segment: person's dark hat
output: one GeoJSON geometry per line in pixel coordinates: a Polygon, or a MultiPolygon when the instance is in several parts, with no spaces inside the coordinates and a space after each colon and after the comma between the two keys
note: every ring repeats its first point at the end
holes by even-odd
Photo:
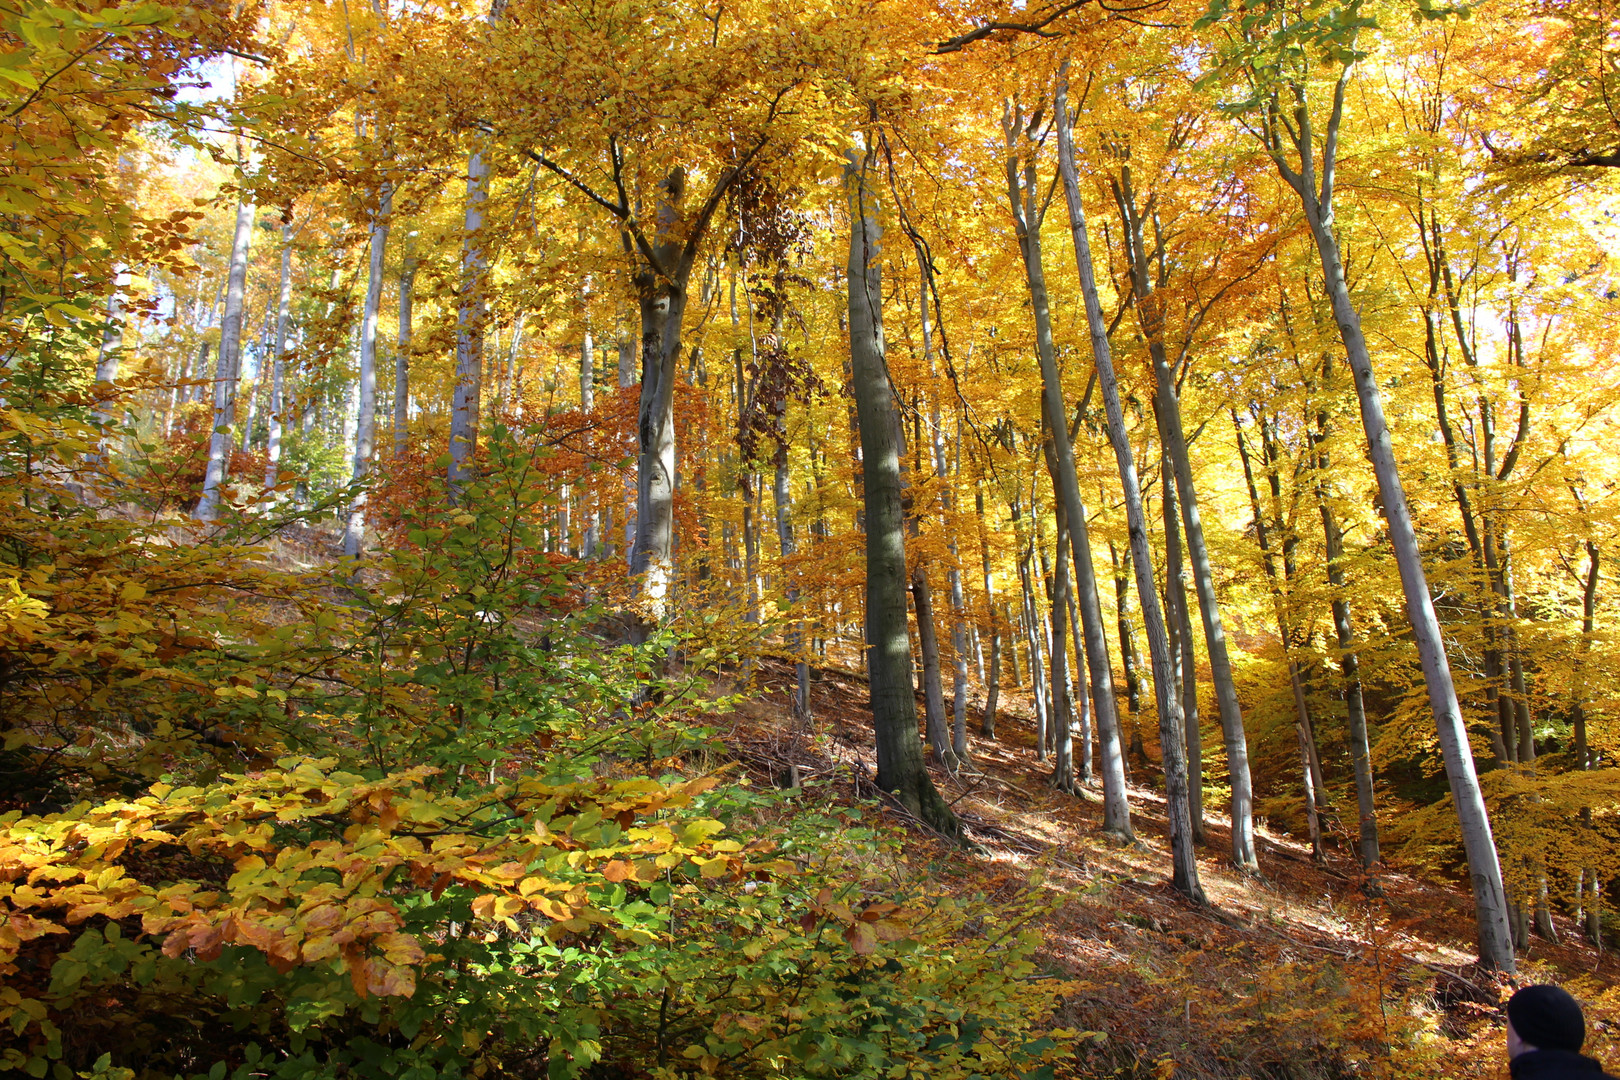
{"type": "Polygon", "coordinates": [[[1542,1050],[1560,1050],[1578,1053],[1584,1043],[1585,1028],[1582,1010],[1574,998],[1560,987],[1542,984],[1522,988],[1512,995],[1506,1007],[1508,1018],[1520,1039],[1525,1043],[1542,1050]]]}

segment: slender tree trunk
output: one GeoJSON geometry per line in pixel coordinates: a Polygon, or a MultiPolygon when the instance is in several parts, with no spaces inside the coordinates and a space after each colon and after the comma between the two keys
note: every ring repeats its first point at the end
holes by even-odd
{"type": "Polygon", "coordinates": [[[1207,834],[1203,804],[1203,753],[1198,708],[1196,663],[1188,599],[1185,588],[1183,556],[1174,479],[1168,452],[1161,452],[1162,514],[1165,531],[1165,617],[1168,643],[1181,707],[1188,778],[1188,803],[1193,837],[1196,843],[1207,843],[1207,834]]]}
{"type": "MultiPolygon", "coordinates": [[[[954,524],[951,524],[947,547],[951,557],[947,573],[951,607],[951,632],[953,671],[953,690],[951,736],[951,752],[957,763],[967,758],[967,648],[965,624],[965,604],[954,524]]],[[[954,522],[954,489],[948,479],[950,470],[941,414],[937,396],[931,396],[929,420],[932,455],[935,475],[942,486],[941,505],[948,518],[954,522]]],[[[935,377],[933,337],[929,314],[929,301],[932,290],[931,270],[925,251],[920,248],[917,252],[921,276],[919,302],[920,321],[924,358],[930,377],[935,377]]]]}
{"type": "Polygon", "coordinates": [[[1127,690],[1127,705],[1131,718],[1130,753],[1140,765],[1146,762],[1146,753],[1138,721],[1141,711],[1141,679],[1132,623],[1130,616],[1130,582],[1132,574],[1132,556],[1128,546],[1121,556],[1111,541],[1109,546],[1116,603],[1117,622],[1123,671],[1127,690]]]}
{"type": "MultiPolygon", "coordinates": [[[[1161,300],[1149,264],[1150,256],[1144,244],[1141,216],[1136,206],[1130,166],[1123,165],[1114,191],[1120,209],[1129,256],[1131,282],[1141,325],[1146,338],[1155,376],[1155,415],[1165,454],[1172,468],[1194,586],[1197,595],[1227,758],[1230,789],[1231,845],[1234,864],[1243,870],[1258,870],[1253,830],[1253,798],[1245,732],[1229,659],[1225,634],[1195,491],[1175,381],[1163,340],[1164,317],[1161,300]]],[[[1190,638],[1185,653],[1191,657],[1190,638]]]]}
{"type": "Polygon", "coordinates": [[[458,301],[456,325],[456,364],[449,441],[449,486],[452,502],[460,500],[462,488],[472,478],[472,463],[478,440],[483,387],[488,259],[483,232],[489,172],[482,150],[474,150],[469,156],[464,209],[461,289],[458,301]]]}
{"type": "MultiPolygon", "coordinates": [[[[595,348],[594,337],[588,321],[583,327],[580,358],[579,379],[581,413],[586,419],[586,428],[583,437],[586,453],[590,454],[592,435],[590,417],[594,411],[595,371],[595,348]]],[[[598,517],[595,508],[594,484],[587,482],[582,490],[586,506],[584,513],[583,557],[592,560],[600,557],[600,541],[598,517]]]]}
{"type": "Polygon", "coordinates": [[[272,365],[271,396],[268,420],[267,444],[266,489],[274,489],[279,482],[279,470],[287,405],[285,359],[290,321],[290,310],[292,290],[292,247],[293,231],[291,222],[284,219],[281,229],[282,248],[272,365]]]}
{"type": "Polygon", "coordinates": [[[866,647],[878,764],[877,786],[892,793],[911,812],[941,832],[959,836],[961,826],[935,788],[923,762],[910,675],[910,651],[905,594],[907,582],[898,419],[887,369],[882,322],[881,235],[876,194],[866,175],[874,157],[868,153],[845,170],[850,205],[851,239],[848,266],[852,388],[856,402],[862,455],[866,540],[866,647]]]}
{"type": "MultiPolygon", "coordinates": [[[[1294,637],[1289,615],[1284,581],[1278,579],[1270,527],[1263,511],[1258,486],[1255,480],[1250,456],[1235,407],[1230,412],[1249,495],[1257,544],[1272,595],[1280,642],[1284,648],[1296,713],[1296,724],[1304,766],[1304,799],[1313,857],[1317,861],[1324,860],[1318,802],[1322,797],[1322,781],[1308,705],[1299,666],[1292,653],[1294,637]]],[[[1288,584],[1292,583],[1292,574],[1288,574],[1288,584]]]]}
{"type": "MultiPolygon", "coordinates": [[[[1054,540],[1055,562],[1050,599],[1052,632],[1051,649],[1051,671],[1053,703],[1054,765],[1051,784],[1060,790],[1072,792],[1077,790],[1073,759],[1073,690],[1069,668],[1068,617],[1070,594],[1070,568],[1065,546],[1069,541],[1069,524],[1062,500],[1055,500],[1056,535],[1054,540]]],[[[1055,465],[1055,455],[1048,453],[1048,466],[1055,465]]]]}
{"type": "MultiPolygon", "coordinates": [[[[1370,871],[1380,860],[1380,853],[1370,746],[1364,700],[1343,568],[1344,553],[1342,531],[1330,504],[1325,480],[1330,464],[1326,449],[1327,415],[1324,409],[1317,412],[1317,429],[1311,440],[1315,443],[1315,472],[1314,493],[1324,534],[1326,571],[1331,591],[1331,610],[1347,716],[1348,738],[1357,795],[1359,851],[1363,869],[1370,871]]],[[[1275,476],[1277,454],[1268,447],[1266,454],[1269,468],[1275,476]]],[[[1272,443],[1262,429],[1266,447],[1272,443]]]]}
{"type": "Polygon", "coordinates": [[[796,552],[787,441],[784,437],[778,443],[775,456],[773,490],[782,572],[789,580],[785,593],[792,619],[787,632],[786,646],[794,656],[795,686],[792,704],[792,714],[795,725],[804,730],[810,729],[811,717],[809,701],[809,666],[802,658],[805,622],[799,608],[800,593],[786,565],[796,552]]]}
{"type": "Polygon", "coordinates": [[[1291,134],[1285,136],[1273,123],[1268,149],[1278,170],[1299,195],[1318,252],[1333,312],[1354,378],[1363,426],[1403,587],[1410,620],[1467,855],[1475,903],[1481,965],[1511,973],[1515,966],[1507,915],[1506,896],[1489,819],[1479,785],[1425,573],[1359,315],[1347,285],[1334,228],[1332,200],[1336,147],[1350,65],[1346,64],[1335,87],[1333,107],[1322,152],[1321,188],[1317,187],[1314,137],[1302,89],[1298,95],[1291,134]],[[1291,140],[1300,171],[1290,168],[1282,139],[1291,140]]]}
{"type": "MultiPolygon", "coordinates": [[[[1044,671],[1045,661],[1042,640],[1042,624],[1037,614],[1036,590],[1033,585],[1033,535],[1027,547],[1020,536],[1020,554],[1018,564],[1022,602],[1022,615],[1028,652],[1032,705],[1035,717],[1035,752],[1037,761],[1045,761],[1050,718],[1048,690],[1044,671]]],[[[1016,531],[1020,518],[1020,508],[1016,499],[1012,505],[1012,517],[1016,531]]]]}
{"type": "Polygon", "coordinates": [[[393,459],[400,460],[406,456],[409,446],[410,366],[412,349],[414,282],[418,264],[411,253],[408,239],[398,284],[398,333],[396,341],[395,372],[393,403],[393,459]]]}
{"type": "Polygon", "coordinates": [[[377,358],[376,339],[384,276],[384,262],[392,212],[392,188],[385,184],[371,224],[367,288],[363,305],[360,339],[359,390],[355,452],[352,465],[352,483],[358,487],[351,502],[343,542],[344,556],[357,559],[363,552],[366,540],[366,513],[367,491],[374,452],[377,405],[377,358]]]}
{"type": "Polygon", "coordinates": [[[950,744],[950,731],[944,705],[936,620],[932,604],[931,584],[921,561],[911,570],[911,588],[918,629],[918,644],[922,662],[922,674],[925,708],[925,728],[926,740],[937,762],[946,768],[954,770],[956,765],[950,744]]]}
{"type": "Polygon", "coordinates": [[[245,197],[239,200],[228,274],[217,371],[214,386],[214,429],[210,441],[203,490],[194,514],[201,521],[211,522],[217,518],[233,442],[230,430],[234,417],[235,400],[241,355],[241,343],[249,249],[256,210],[255,205],[245,197]]]}
{"type": "MultiPolygon", "coordinates": [[[[1066,102],[1060,94],[1057,114],[1060,127],[1060,162],[1085,307],[1100,390],[1103,396],[1109,433],[1121,479],[1138,588],[1152,660],[1162,748],[1174,888],[1198,903],[1206,902],[1199,878],[1188,805],[1186,764],[1181,751],[1181,708],[1173,693],[1174,682],[1163,619],[1154,584],[1145,515],[1121,403],[1105,322],[1101,310],[1077,178],[1072,176],[1072,147],[1064,135],[1069,125],[1066,102]]],[[[1059,89],[1066,87],[1066,61],[1059,75],[1059,89]]],[[[1098,716],[1105,714],[1099,704],[1098,716]]]]}
{"type": "Polygon", "coordinates": [[[986,692],[986,701],[981,720],[980,734],[988,738],[994,738],[996,733],[996,717],[1000,688],[1002,628],[997,614],[990,553],[985,518],[985,500],[981,485],[974,495],[980,544],[981,568],[987,624],[991,639],[991,654],[986,692]]]}
{"type": "MultiPolygon", "coordinates": [[[[1086,510],[1080,495],[1065,401],[1051,331],[1048,299],[1041,256],[1034,155],[1030,149],[1021,186],[1013,153],[1009,153],[1007,164],[1008,189],[1035,316],[1038,358],[1041,365],[1045,422],[1051,427],[1059,481],[1055,495],[1064,502],[1069,526],[1089,680],[1092,714],[1096,717],[1103,746],[1104,831],[1122,839],[1135,839],[1130,823],[1122,756],[1113,749],[1119,742],[1118,715],[1089,538],[1086,510]]],[[[1078,198],[1067,112],[1065,66],[1059,76],[1055,104],[1059,119],[1058,142],[1059,165],[1072,214],[1078,198]]],[[[1004,125],[1011,152],[1016,134],[1010,115],[1004,125]]],[[[1082,271],[1083,280],[1090,271],[1089,262],[1082,271]]],[[[1197,889],[1195,864],[1192,888],[1197,889]]]]}

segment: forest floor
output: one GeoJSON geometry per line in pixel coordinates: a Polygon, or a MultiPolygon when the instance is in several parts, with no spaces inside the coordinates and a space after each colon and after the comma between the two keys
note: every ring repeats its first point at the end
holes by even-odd
{"type": "MultiPolygon", "coordinates": [[[[885,817],[912,830],[912,863],[954,891],[1005,900],[1036,888],[1050,901],[1042,959],[1050,970],[1077,980],[1062,1021],[1083,1031],[1080,1063],[1088,1075],[1118,1070],[1137,1076],[1278,1077],[1435,1075],[1506,1076],[1500,1005],[1511,986],[1473,967],[1473,907],[1465,884],[1390,865],[1369,891],[1348,835],[1317,864],[1306,841],[1257,828],[1261,874],[1242,874],[1229,863],[1229,819],[1206,808],[1207,840],[1197,853],[1208,906],[1194,905],[1171,888],[1166,819],[1156,764],[1134,762],[1130,796],[1138,845],[1117,844],[1102,834],[1100,785],[1071,796],[1048,785],[1052,762],[1038,762],[1028,698],[1004,694],[995,738],[971,737],[971,762],[953,776],[934,766],[934,780],[962,821],[973,844],[965,849],[933,834],[875,788],[865,677],[836,669],[812,669],[813,734],[795,736],[790,712],[792,665],[765,660],[753,676],[757,692],[721,721],[723,739],[762,783],[785,784],[795,765],[808,788],[837,803],[876,799],[885,817]],[[1368,1046],[1420,1044],[1424,1061],[1381,1062],[1368,1046]]],[[[1620,990],[1620,959],[1587,945],[1572,921],[1557,919],[1558,942],[1534,937],[1520,958],[1519,982],[1558,981],[1609,1007],[1620,990]]],[[[1587,1048],[1620,1065],[1620,1015],[1602,1006],[1588,1016],[1594,1034],[1587,1048]]]]}
{"type": "MultiPolygon", "coordinates": [[[[960,895],[1005,902],[1037,893],[1044,904],[1040,960],[1048,973],[1071,981],[1058,1022],[1080,1032],[1072,1075],[1168,1079],[1175,1075],[1225,1080],[1336,1080],[1430,1076],[1506,1079],[1501,1004],[1513,986],[1473,966],[1473,915],[1465,881],[1443,879],[1391,859],[1369,891],[1350,836],[1335,830],[1324,862],[1312,861],[1309,842],[1257,825],[1260,874],[1238,872],[1229,861],[1229,822],[1209,800],[1198,866],[1209,905],[1195,905],[1172,889],[1164,803],[1155,762],[1129,761],[1135,846],[1102,835],[1100,785],[1071,796],[1048,785],[1052,762],[1036,760],[1033,716],[1027,695],[1003,692],[995,739],[970,734],[971,761],[953,775],[931,764],[934,780],[965,826],[970,845],[957,845],[933,833],[876,788],[867,686],[863,675],[837,666],[811,669],[812,730],[796,731],[791,718],[792,665],[764,658],[745,680],[730,672],[710,689],[737,698],[732,711],[711,719],[720,739],[757,784],[786,787],[795,769],[812,806],[876,806],[881,819],[907,830],[906,861],[913,872],[960,895]]],[[[1550,980],[1568,986],[1588,1003],[1588,1052],[1620,1067],[1620,958],[1588,945],[1571,919],[1556,916],[1557,942],[1535,937],[1520,955],[1517,984],[1550,980]]],[[[284,568],[308,568],[337,558],[337,538],[321,529],[285,530],[271,545],[270,561],[284,568]]],[[[970,733],[977,730],[980,712],[970,708],[970,733]]]]}

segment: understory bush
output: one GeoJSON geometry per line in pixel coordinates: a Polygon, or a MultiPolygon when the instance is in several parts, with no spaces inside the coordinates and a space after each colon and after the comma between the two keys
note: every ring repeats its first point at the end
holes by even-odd
{"type": "Polygon", "coordinates": [[[849,810],[754,788],[720,768],[703,713],[724,707],[695,665],[676,680],[663,676],[668,633],[635,650],[591,635],[601,616],[567,564],[543,553],[532,524],[546,509],[546,485],[521,432],[493,431],[478,476],[453,503],[441,490],[363,561],[296,572],[278,568],[258,539],[287,514],[268,503],[234,509],[209,532],[179,518],[112,510],[117,478],[96,454],[111,427],[89,407],[10,377],[0,395],[0,723],[9,796],[0,816],[0,1069],[39,1078],[574,1076],[942,1077],[1050,1075],[1064,1035],[1047,1029],[1063,985],[1034,970],[1033,910],[954,899],[905,870],[892,839],[849,810]]]}

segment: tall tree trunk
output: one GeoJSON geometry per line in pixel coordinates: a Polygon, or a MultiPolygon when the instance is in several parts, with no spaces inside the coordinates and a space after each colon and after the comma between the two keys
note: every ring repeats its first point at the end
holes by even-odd
{"type": "Polygon", "coordinates": [[[279,470],[287,405],[285,359],[290,321],[290,310],[292,290],[292,249],[293,229],[290,220],[284,218],[281,228],[282,247],[272,364],[271,393],[267,437],[267,459],[265,485],[267,489],[274,489],[279,482],[279,470]]]}
{"type": "Polygon", "coordinates": [[[1177,505],[1178,501],[1169,454],[1161,451],[1162,513],[1165,532],[1165,614],[1167,637],[1181,707],[1188,778],[1188,803],[1193,839],[1199,843],[1207,843],[1207,834],[1203,804],[1203,755],[1197,692],[1197,670],[1188,599],[1185,588],[1183,555],[1177,505]]]}
{"type": "MultiPolygon", "coordinates": [[[[1073,690],[1070,679],[1067,632],[1070,591],[1070,568],[1065,546],[1069,541],[1069,524],[1063,500],[1055,500],[1056,535],[1055,540],[1055,566],[1051,581],[1050,602],[1052,633],[1051,646],[1052,720],[1054,737],[1054,766],[1051,782],[1054,787],[1071,793],[1077,790],[1073,761],[1073,690]]],[[[1055,467],[1056,460],[1048,438],[1046,444],[1048,469],[1055,467]]]]}
{"type": "MultiPolygon", "coordinates": [[[[1028,651],[1032,706],[1035,720],[1035,752],[1037,761],[1045,761],[1050,718],[1048,689],[1046,682],[1042,622],[1037,613],[1038,607],[1033,580],[1033,552],[1035,543],[1032,532],[1027,546],[1020,533],[1018,571],[1021,585],[1022,615],[1028,651]]],[[[1012,518],[1016,532],[1021,516],[1019,502],[1015,499],[1012,505],[1012,518]]]]}
{"type": "MultiPolygon", "coordinates": [[[[1078,181],[1072,169],[1072,148],[1066,135],[1069,124],[1066,102],[1060,92],[1057,111],[1060,139],[1059,158],[1099,387],[1103,396],[1109,433],[1123,489],[1138,589],[1152,662],[1160,728],[1174,887],[1197,903],[1206,902],[1199,878],[1188,806],[1186,763],[1181,750],[1182,721],[1180,704],[1173,692],[1174,682],[1163,618],[1154,583],[1145,516],[1104,320],[1098,295],[1078,181]]],[[[1067,61],[1059,74],[1059,91],[1066,89],[1067,61]]],[[[1096,714],[1105,715],[1100,704],[1096,714]]]]}
{"type": "Polygon", "coordinates": [[[1515,965],[1502,877],[1487,812],[1478,781],[1411,518],[1382,407],[1381,397],[1357,310],[1346,283],[1334,225],[1332,202],[1336,150],[1350,65],[1345,65],[1335,87],[1332,111],[1323,143],[1320,189],[1317,185],[1315,140],[1303,88],[1297,92],[1292,125],[1287,134],[1276,124],[1274,108],[1266,147],[1279,173],[1299,195],[1319,257],[1334,315],[1354,378],[1363,424],[1407,604],[1407,608],[1467,855],[1475,904],[1481,965],[1511,973],[1515,965]],[[1290,166],[1284,139],[1290,140],[1298,170],[1290,166]]]}
{"type": "MultiPolygon", "coordinates": [[[[941,486],[941,507],[951,522],[947,545],[951,558],[947,573],[951,607],[951,631],[953,670],[951,749],[954,759],[959,762],[967,758],[967,707],[968,685],[965,605],[954,522],[954,487],[948,480],[950,469],[938,396],[930,395],[929,425],[934,472],[941,486]]],[[[921,245],[916,245],[921,278],[919,300],[920,322],[924,358],[930,377],[936,377],[932,328],[929,314],[929,303],[933,288],[931,267],[926,252],[921,245]]],[[[960,420],[957,439],[960,444],[960,420]]]]}
{"type": "Polygon", "coordinates": [[[975,505],[980,544],[981,568],[987,625],[991,638],[991,655],[986,692],[986,702],[981,719],[980,734],[988,738],[994,738],[996,733],[996,713],[1000,691],[1001,643],[1003,631],[997,613],[985,514],[985,501],[981,483],[975,494],[975,505]]]}
{"type": "Polygon", "coordinates": [[[956,764],[950,745],[950,731],[944,705],[936,620],[932,604],[931,582],[920,560],[911,570],[911,588],[918,628],[918,643],[921,660],[925,710],[925,730],[926,740],[937,762],[948,769],[955,770],[956,764]]]}
{"type": "MultiPolygon", "coordinates": [[[[636,533],[637,478],[633,475],[627,474],[625,478],[623,538],[623,553],[627,567],[633,561],[636,533]]],[[[621,391],[636,385],[635,356],[635,344],[626,331],[621,331],[621,336],[616,345],[617,353],[617,383],[621,391]]]]}
{"type": "Polygon", "coordinates": [[[787,440],[783,438],[778,443],[775,454],[773,492],[782,571],[789,581],[785,593],[792,619],[787,632],[786,645],[794,656],[795,686],[792,703],[792,714],[795,726],[808,731],[811,721],[809,698],[809,666],[803,658],[805,620],[799,609],[800,592],[786,565],[796,552],[787,440]]]}
{"type": "MultiPolygon", "coordinates": [[[[586,321],[582,333],[579,374],[581,413],[586,419],[583,437],[586,453],[590,453],[592,441],[591,421],[588,419],[594,411],[595,371],[595,341],[590,325],[586,321]]],[[[588,482],[583,487],[582,497],[585,501],[584,521],[585,522],[582,557],[593,560],[600,557],[600,543],[599,522],[595,507],[594,485],[588,482]]],[[[588,286],[586,298],[588,302],[588,286]]]]}
{"type": "Polygon", "coordinates": [[[356,488],[349,510],[343,545],[345,558],[358,558],[364,550],[366,531],[365,508],[374,447],[377,406],[377,387],[376,338],[384,275],[384,262],[392,212],[392,186],[384,184],[370,229],[367,289],[363,304],[360,338],[359,390],[355,451],[352,466],[352,482],[356,488]]]}
{"type": "Polygon", "coordinates": [[[228,273],[216,377],[214,383],[214,421],[203,489],[194,514],[199,519],[209,523],[217,518],[233,442],[230,430],[234,417],[235,401],[241,354],[241,344],[249,250],[256,209],[254,204],[244,196],[239,201],[228,273]]]}
{"type": "MultiPolygon", "coordinates": [[[[1316,433],[1310,437],[1314,444],[1315,470],[1314,493],[1324,533],[1326,572],[1331,590],[1331,608],[1347,717],[1348,738],[1357,795],[1359,851],[1363,869],[1370,871],[1381,859],[1377,825],[1373,775],[1365,706],[1343,568],[1344,553],[1342,532],[1329,501],[1325,480],[1330,464],[1326,448],[1327,413],[1318,409],[1316,433]]],[[[1275,469],[1276,453],[1268,449],[1266,453],[1270,467],[1275,469]]]]}
{"type": "Polygon", "coordinates": [[[489,170],[481,148],[469,154],[464,209],[461,285],[456,318],[456,364],[449,439],[449,464],[448,481],[452,502],[460,500],[462,487],[470,480],[479,431],[483,388],[488,257],[483,234],[484,206],[488,193],[489,170]]]}
{"type": "MultiPolygon", "coordinates": [[[[1279,580],[1271,535],[1272,528],[1263,510],[1250,456],[1236,409],[1230,411],[1250,500],[1256,539],[1272,596],[1280,641],[1284,649],[1296,713],[1296,727],[1301,747],[1304,770],[1304,799],[1313,857],[1317,861],[1324,859],[1318,803],[1322,798],[1322,782],[1309,710],[1299,666],[1293,655],[1294,635],[1290,619],[1284,581],[1279,580]]],[[[1288,574],[1288,585],[1292,583],[1292,574],[1288,574]]]]}
{"type": "Polygon", "coordinates": [[[414,282],[418,264],[410,251],[408,238],[398,285],[398,330],[396,342],[395,371],[393,402],[393,459],[398,460],[405,458],[409,445],[410,370],[413,322],[414,282]]]}
{"type": "Polygon", "coordinates": [[[1141,215],[1136,205],[1129,163],[1123,166],[1114,189],[1124,226],[1135,305],[1147,343],[1155,377],[1155,414],[1163,448],[1173,469],[1176,492],[1201,617],[1227,757],[1230,788],[1231,845],[1234,864],[1243,870],[1258,870],[1253,829],[1253,799],[1246,738],[1193,480],[1175,381],[1163,340],[1164,320],[1161,298],[1149,265],[1150,253],[1145,249],[1141,215]]]}
{"type": "Polygon", "coordinates": [[[942,833],[960,835],[960,824],[935,788],[923,762],[910,675],[910,649],[905,596],[907,582],[898,419],[888,373],[882,323],[881,232],[877,195],[867,176],[875,157],[869,153],[852,159],[846,173],[852,234],[848,264],[852,388],[856,402],[862,455],[866,542],[866,647],[878,765],[877,786],[893,794],[911,812],[942,833]]]}
{"type": "Polygon", "coordinates": [[[1109,547],[1115,594],[1117,621],[1123,672],[1127,690],[1127,705],[1131,718],[1130,752],[1140,765],[1147,760],[1138,720],[1141,712],[1141,679],[1132,623],[1130,616],[1130,585],[1132,573],[1132,556],[1128,546],[1120,556],[1111,540],[1109,547]]]}
{"type": "MultiPolygon", "coordinates": [[[[1038,355],[1042,374],[1044,418],[1051,429],[1059,479],[1055,496],[1063,501],[1067,513],[1089,679],[1092,712],[1097,721],[1103,747],[1104,831],[1120,838],[1133,838],[1121,756],[1109,748],[1119,743],[1118,715],[1091,550],[1085,506],[1080,496],[1067,411],[1051,333],[1049,306],[1041,254],[1033,148],[1028,150],[1022,185],[1018,173],[1015,149],[1016,128],[1009,113],[1003,123],[1008,142],[1007,176],[1009,195],[1035,317],[1038,355]]],[[[1067,115],[1065,66],[1059,75],[1055,103],[1059,119],[1058,142],[1059,171],[1063,173],[1066,195],[1071,187],[1072,153],[1067,115]]],[[[1197,889],[1195,865],[1192,888],[1197,889]]]]}

